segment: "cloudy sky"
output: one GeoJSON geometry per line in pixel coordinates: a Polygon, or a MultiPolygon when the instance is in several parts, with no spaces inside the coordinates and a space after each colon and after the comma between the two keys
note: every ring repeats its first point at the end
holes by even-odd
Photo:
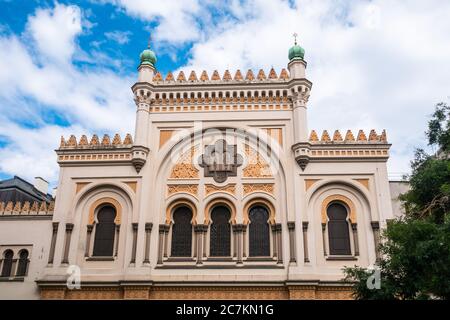
{"type": "Polygon", "coordinates": [[[139,52],[146,47],[149,33],[152,37],[152,47],[158,56],[157,68],[165,75],[168,71],[189,70],[234,70],[281,68],[286,67],[288,50],[293,42],[292,33],[297,32],[308,63],[307,76],[314,83],[309,105],[309,129],[330,130],[386,129],[392,146],[388,167],[392,177],[408,171],[414,147],[424,147],[427,117],[432,113],[435,104],[441,101],[450,102],[450,0],[300,0],[296,1],[266,0],[243,1],[181,0],[88,0],[82,1],[0,0],[0,179],[16,175],[29,179],[39,175],[56,184],[58,173],[55,152],[61,135],[133,133],[135,110],[130,87],[135,81],[139,52]]]}

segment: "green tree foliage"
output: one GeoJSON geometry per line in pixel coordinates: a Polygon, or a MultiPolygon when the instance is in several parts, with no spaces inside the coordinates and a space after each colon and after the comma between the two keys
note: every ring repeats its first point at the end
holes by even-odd
{"type": "Polygon", "coordinates": [[[345,280],[354,283],[354,295],[356,299],[450,299],[450,149],[450,107],[443,103],[439,103],[429,123],[427,134],[429,145],[437,147],[435,154],[431,155],[420,149],[416,150],[415,157],[411,164],[412,172],[409,178],[410,190],[400,197],[405,209],[406,216],[389,222],[382,236],[383,240],[380,246],[381,259],[377,264],[381,274],[381,284],[380,289],[370,289],[367,285],[367,280],[371,281],[373,271],[358,266],[344,268],[345,280]]]}

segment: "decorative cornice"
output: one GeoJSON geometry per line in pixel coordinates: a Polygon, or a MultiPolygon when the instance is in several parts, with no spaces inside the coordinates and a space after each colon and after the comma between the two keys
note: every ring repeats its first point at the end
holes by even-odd
{"type": "Polygon", "coordinates": [[[8,203],[0,202],[0,218],[9,217],[25,217],[46,216],[52,216],[54,211],[55,204],[53,200],[49,205],[45,201],[38,203],[40,202],[35,201],[31,204],[29,201],[21,202],[20,201],[16,202],[9,201],[8,203]]]}

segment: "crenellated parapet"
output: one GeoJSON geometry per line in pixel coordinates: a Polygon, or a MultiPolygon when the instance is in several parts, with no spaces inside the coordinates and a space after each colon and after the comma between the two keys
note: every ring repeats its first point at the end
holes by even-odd
{"type": "Polygon", "coordinates": [[[14,202],[11,201],[7,202],[0,202],[0,219],[6,219],[9,217],[11,218],[42,217],[42,218],[52,216],[54,211],[55,203],[53,201],[48,204],[44,201],[40,202],[36,201],[32,202],[27,201],[23,202],[14,202]]]}
{"type": "Polygon", "coordinates": [[[61,165],[77,163],[78,164],[89,162],[122,163],[131,161],[132,155],[131,150],[133,146],[133,140],[130,134],[127,134],[123,140],[118,133],[112,139],[106,134],[100,139],[95,133],[89,140],[86,135],[82,135],[78,140],[73,134],[67,140],[61,137],[60,146],[56,151],[58,158],[58,163],[61,165]]]}
{"type": "Polygon", "coordinates": [[[239,84],[240,83],[250,83],[273,82],[285,82],[289,80],[289,74],[287,70],[283,68],[278,75],[274,68],[271,68],[267,74],[262,68],[255,74],[250,68],[244,75],[239,69],[233,74],[227,69],[221,77],[217,70],[214,70],[210,77],[204,69],[198,77],[195,71],[191,71],[188,76],[183,71],[179,71],[176,77],[172,72],[168,72],[165,77],[159,72],[156,73],[152,80],[153,84],[162,85],[184,84],[191,85],[195,83],[202,84],[233,83],[239,84]]]}
{"type": "Polygon", "coordinates": [[[294,144],[292,148],[296,160],[303,171],[310,162],[324,162],[347,161],[350,159],[362,161],[387,161],[389,157],[389,151],[390,145],[387,141],[386,131],[384,129],[380,135],[373,128],[368,135],[363,130],[359,130],[356,136],[349,129],[343,137],[339,130],[335,130],[332,136],[325,129],[320,136],[320,138],[315,129],[311,131],[308,142],[294,144]]]}
{"type": "Polygon", "coordinates": [[[115,134],[112,140],[109,135],[105,134],[101,140],[99,138],[95,133],[89,141],[86,135],[82,135],[79,140],[73,135],[70,136],[68,140],[65,140],[63,136],[61,136],[60,146],[59,149],[97,149],[122,148],[126,148],[130,147],[133,143],[131,135],[127,134],[123,140],[121,138],[119,134],[115,134]]]}
{"type": "Polygon", "coordinates": [[[309,142],[313,144],[352,144],[356,143],[361,144],[367,143],[368,144],[376,144],[378,143],[383,144],[387,144],[387,137],[385,129],[379,136],[373,128],[367,136],[363,130],[359,130],[355,139],[355,136],[351,130],[347,131],[344,137],[342,135],[339,130],[335,130],[332,138],[326,129],[321,133],[320,139],[315,129],[310,132],[309,142]]]}

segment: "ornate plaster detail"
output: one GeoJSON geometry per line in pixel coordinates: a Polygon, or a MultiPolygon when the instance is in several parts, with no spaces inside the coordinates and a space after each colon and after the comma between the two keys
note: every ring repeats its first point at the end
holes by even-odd
{"type": "Polygon", "coordinates": [[[187,193],[197,196],[198,192],[198,185],[196,184],[170,184],[172,185],[167,185],[167,195],[170,196],[176,193],[187,193]]]}
{"type": "Polygon", "coordinates": [[[253,183],[249,184],[243,184],[243,191],[244,195],[245,195],[256,192],[265,192],[274,195],[274,184],[272,183],[258,184],[260,183],[253,183]]]}
{"type": "Polygon", "coordinates": [[[258,152],[248,145],[245,145],[244,149],[248,161],[248,165],[243,169],[243,176],[246,177],[261,178],[272,177],[273,175],[269,164],[265,160],[258,152]]]}
{"type": "Polygon", "coordinates": [[[171,171],[170,178],[173,179],[190,179],[199,177],[199,171],[193,164],[193,157],[197,148],[194,145],[191,149],[182,154],[178,161],[173,167],[171,171]]]}
{"type": "Polygon", "coordinates": [[[224,186],[218,186],[211,184],[206,184],[205,187],[205,196],[207,196],[215,192],[227,192],[231,194],[235,195],[236,191],[236,184],[228,184],[224,186]]]}

